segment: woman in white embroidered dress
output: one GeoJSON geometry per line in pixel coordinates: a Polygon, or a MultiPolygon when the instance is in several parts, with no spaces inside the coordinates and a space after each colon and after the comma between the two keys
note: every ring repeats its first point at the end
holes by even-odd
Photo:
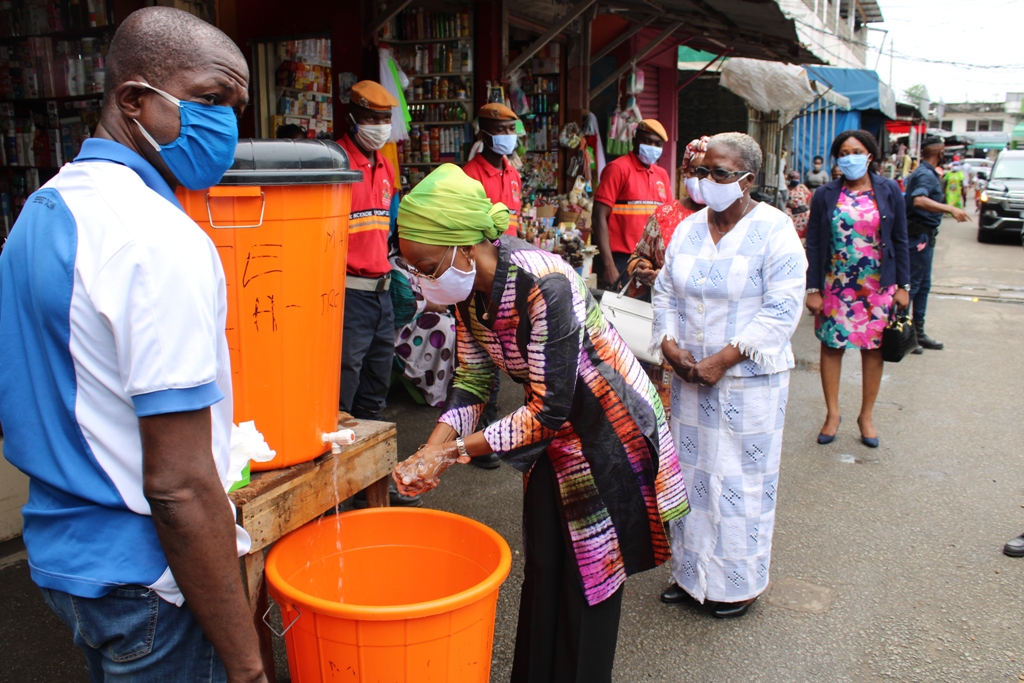
{"type": "Polygon", "coordinates": [[[673,583],[661,596],[665,602],[707,601],[714,617],[742,617],[759,594],[767,587],[780,456],[790,369],[795,366],[790,339],[799,322],[805,286],[806,255],[788,214],[749,197],[762,162],[761,150],[752,137],[739,133],[722,133],[711,138],[702,166],[697,171],[707,208],[685,219],[675,232],[654,287],[652,353],[661,351],[674,370],[670,425],[692,505],[691,515],[672,524],[673,583]]]}

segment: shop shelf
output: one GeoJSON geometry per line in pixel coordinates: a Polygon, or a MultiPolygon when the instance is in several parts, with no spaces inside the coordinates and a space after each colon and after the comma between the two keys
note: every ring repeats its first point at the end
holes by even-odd
{"type": "Polygon", "coordinates": [[[444,126],[462,126],[467,125],[470,121],[422,121],[412,120],[409,125],[444,126]]]}
{"type": "Polygon", "coordinates": [[[66,103],[99,99],[103,98],[103,93],[94,93],[85,95],[55,97],[33,98],[11,99],[1,99],[0,103],[9,103],[17,105],[26,105],[53,101],[59,103],[66,103]]]}
{"type": "Polygon", "coordinates": [[[384,43],[402,45],[411,45],[431,43],[439,43],[458,42],[464,40],[472,40],[472,36],[458,36],[460,37],[438,38],[414,39],[389,39],[381,38],[380,42],[384,43]]]}
{"type": "Polygon", "coordinates": [[[69,40],[87,37],[96,37],[101,36],[107,33],[112,33],[116,28],[111,25],[100,27],[93,27],[64,31],[13,36],[0,36],[0,44],[8,44],[18,42],[32,38],[48,37],[54,40],[69,40]]]}
{"type": "Polygon", "coordinates": [[[467,98],[459,98],[451,99],[450,99],[407,100],[407,104],[411,105],[418,104],[432,104],[455,103],[468,103],[471,101],[467,98]]]}

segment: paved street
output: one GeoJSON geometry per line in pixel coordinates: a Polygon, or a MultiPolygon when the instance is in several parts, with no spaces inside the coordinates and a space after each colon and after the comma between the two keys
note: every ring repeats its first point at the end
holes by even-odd
{"type": "MultiPolygon", "coordinates": [[[[615,672],[615,681],[699,681],[703,683],[828,681],[832,683],[1016,682],[1024,667],[1024,559],[1009,559],[999,552],[1005,540],[1024,531],[1024,460],[1020,425],[1024,347],[1024,252],[1018,244],[978,245],[973,222],[960,227],[947,218],[940,236],[935,275],[940,295],[932,294],[928,332],[946,343],[946,349],[887,366],[875,419],[882,447],[872,451],[860,445],[855,421],[859,400],[859,358],[848,353],[842,389],[844,420],[836,442],[825,448],[814,443],[824,415],[817,365],[818,348],[810,318],[804,318],[794,342],[798,366],[791,379],[770,590],[743,620],[717,621],[690,608],[660,604],[657,597],[670,578],[666,567],[632,578],[627,585],[615,672]]],[[[28,578],[25,562],[13,555],[0,572],[0,644],[4,645],[0,681],[85,682],[84,660],[75,652],[69,635],[49,613],[28,578]]],[[[516,552],[520,547],[521,479],[509,466],[489,472],[466,466],[452,469],[426,505],[475,517],[502,533],[516,552]]],[[[522,561],[519,552],[500,598],[492,681],[507,681],[511,664],[522,561]]],[[[418,407],[401,394],[394,394],[389,417],[398,423],[400,455],[409,454],[431,428],[436,411],[418,407]]],[[[517,402],[514,384],[503,382],[502,404],[510,410],[517,402]]],[[[5,544],[0,555],[18,552],[17,544],[5,544]]]]}

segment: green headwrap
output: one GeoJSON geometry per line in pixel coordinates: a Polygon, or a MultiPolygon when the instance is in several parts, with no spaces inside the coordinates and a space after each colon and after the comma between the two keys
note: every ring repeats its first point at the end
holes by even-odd
{"type": "Polygon", "coordinates": [[[398,230],[400,238],[423,244],[449,246],[470,246],[485,240],[494,240],[507,231],[509,223],[509,210],[502,202],[492,204],[480,182],[466,175],[461,168],[453,164],[443,164],[428,175],[401,200],[398,211],[398,230]]]}

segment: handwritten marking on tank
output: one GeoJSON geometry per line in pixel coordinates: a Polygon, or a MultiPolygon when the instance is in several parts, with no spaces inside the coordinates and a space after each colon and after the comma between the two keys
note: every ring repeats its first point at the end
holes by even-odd
{"type": "Polygon", "coordinates": [[[328,308],[339,308],[341,293],[336,290],[332,289],[329,292],[321,294],[321,300],[322,304],[321,313],[322,315],[327,312],[328,308]]]}
{"type": "Polygon", "coordinates": [[[254,323],[258,332],[259,330],[260,316],[262,315],[269,314],[271,319],[271,330],[276,332],[278,328],[274,308],[274,295],[267,295],[267,300],[269,300],[269,308],[260,309],[260,298],[256,297],[253,315],[254,323]]]}
{"type": "MultiPolygon", "coordinates": [[[[280,257],[276,254],[254,255],[251,252],[247,253],[245,267],[243,271],[242,280],[243,288],[247,287],[251,281],[263,275],[284,272],[280,269],[275,269],[271,267],[277,263],[267,264],[266,265],[254,263],[254,261],[266,259],[275,261],[280,257]],[[254,271],[250,276],[250,265],[254,271]]],[[[264,245],[269,247],[275,245],[264,245]]]]}
{"type": "Polygon", "coordinates": [[[324,251],[327,252],[328,248],[334,245],[334,241],[338,230],[330,230],[326,232],[326,241],[324,251]]]}

